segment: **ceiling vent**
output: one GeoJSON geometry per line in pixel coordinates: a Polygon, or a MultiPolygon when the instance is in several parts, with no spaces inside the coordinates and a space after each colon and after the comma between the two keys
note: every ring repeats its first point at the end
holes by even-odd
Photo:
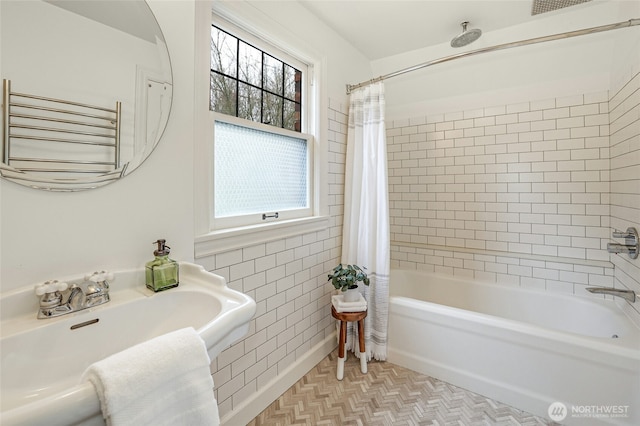
{"type": "Polygon", "coordinates": [[[585,3],[592,0],[533,0],[532,6],[532,10],[531,14],[534,15],[540,14],[583,3],[585,3]]]}

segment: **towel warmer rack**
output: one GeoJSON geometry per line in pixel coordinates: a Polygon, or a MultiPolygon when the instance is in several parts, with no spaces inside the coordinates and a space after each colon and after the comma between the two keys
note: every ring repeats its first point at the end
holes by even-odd
{"type": "Polygon", "coordinates": [[[2,157],[5,164],[21,172],[27,172],[62,180],[70,179],[80,173],[91,175],[101,175],[112,172],[120,167],[121,102],[117,101],[114,109],[76,102],[11,91],[11,81],[3,78],[3,108],[2,157]]]}

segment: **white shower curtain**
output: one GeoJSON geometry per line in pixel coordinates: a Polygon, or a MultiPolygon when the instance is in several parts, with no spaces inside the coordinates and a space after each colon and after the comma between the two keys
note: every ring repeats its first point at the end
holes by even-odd
{"type": "MultiPolygon", "coordinates": [[[[370,286],[360,286],[368,304],[368,312],[365,322],[365,344],[368,359],[386,360],[387,353],[388,293],[390,262],[390,239],[386,140],[384,118],[384,86],[381,81],[353,91],[350,99],[345,176],[344,217],[343,225],[342,264],[356,264],[365,268],[370,280],[370,286]]],[[[355,328],[351,326],[346,348],[359,354],[358,339],[354,337],[355,328]]]]}

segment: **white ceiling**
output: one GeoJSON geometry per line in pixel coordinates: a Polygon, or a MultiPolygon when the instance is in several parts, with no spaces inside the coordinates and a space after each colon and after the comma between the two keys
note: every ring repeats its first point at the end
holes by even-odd
{"type": "Polygon", "coordinates": [[[326,0],[297,0],[305,7],[348,41],[369,59],[374,60],[450,41],[455,36],[462,32],[461,22],[470,21],[468,29],[479,28],[485,33],[536,19],[532,14],[532,0],[348,0],[344,1],[326,0]]]}

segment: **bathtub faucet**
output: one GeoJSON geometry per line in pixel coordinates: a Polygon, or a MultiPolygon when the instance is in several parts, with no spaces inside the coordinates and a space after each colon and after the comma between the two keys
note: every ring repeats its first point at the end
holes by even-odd
{"type": "Polygon", "coordinates": [[[606,294],[614,296],[621,297],[630,302],[633,303],[636,301],[636,293],[631,290],[623,290],[617,289],[610,287],[587,287],[586,290],[592,293],[597,294],[606,294]]]}
{"type": "Polygon", "coordinates": [[[621,238],[625,240],[625,244],[615,243],[607,243],[607,251],[610,253],[626,253],[632,259],[637,259],[640,253],[640,240],[638,232],[635,227],[629,227],[626,232],[615,230],[612,234],[613,238],[621,238]]]}

